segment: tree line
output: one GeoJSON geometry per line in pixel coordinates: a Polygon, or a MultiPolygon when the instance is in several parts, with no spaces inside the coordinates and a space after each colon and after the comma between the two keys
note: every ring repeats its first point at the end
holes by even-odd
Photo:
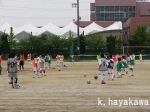
{"type": "MultiPolygon", "coordinates": [[[[13,51],[17,53],[18,54],[24,53],[25,54],[31,53],[34,54],[44,54],[49,53],[53,55],[60,54],[64,54],[62,55],[69,56],[70,54],[70,46],[73,42],[74,44],[74,53],[77,54],[77,38],[74,38],[70,31],[69,38],[66,39],[65,37],[63,38],[58,36],[52,35],[43,34],[40,36],[35,36],[31,34],[28,35],[28,37],[21,39],[18,43],[15,39],[15,36],[13,32],[13,28],[10,28],[10,32],[11,33],[7,34],[4,33],[0,35],[0,52],[3,52],[1,53],[6,54],[13,51]]],[[[102,52],[114,54],[117,52],[120,52],[122,47],[125,43],[121,38],[111,34],[105,38],[99,33],[97,34],[93,34],[86,36],[83,34],[80,35],[80,53],[83,54],[88,54],[95,55],[99,53],[100,52],[102,52]]],[[[137,46],[150,46],[150,32],[148,31],[147,30],[147,26],[145,25],[140,25],[131,33],[132,45],[137,46]]]]}

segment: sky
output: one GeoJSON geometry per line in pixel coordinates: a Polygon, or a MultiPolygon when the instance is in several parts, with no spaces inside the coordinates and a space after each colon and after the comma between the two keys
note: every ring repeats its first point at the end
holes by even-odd
{"type": "MultiPolygon", "coordinates": [[[[13,26],[14,27],[20,27],[26,24],[26,23],[30,23],[36,26],[43,26],[49,23],[50,22],[58,26],[64,26],[68,24],[74,20],[72,19],[76,19],[77,17],[77,8],[72,8],[72,3],[77,3],[77,0],[0,0],[0,25],[2,25],[7,22],[13,26]]],[[[81,20],[84,21],[89,21],[90,19],[90,3],[96,1],[94,0],[79,0],[80,11],[81,20]]]]}

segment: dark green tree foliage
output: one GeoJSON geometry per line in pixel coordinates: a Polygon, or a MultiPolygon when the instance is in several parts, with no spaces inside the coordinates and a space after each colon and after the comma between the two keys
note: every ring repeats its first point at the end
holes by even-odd
{"type": "Polygon", "coordinates": [[[105,48],[106,44],[106,43],[103,38],[102,35],[98,34],[95,34],[87,36],[85,40],[86,40],[85,43],[86,41],[86,46],[91,49],[98,49],[105,48]]]}
{"type": "Polygon", "coordinates": [[[109,36],[108,36],[106,41],[107,45],[107,51],[112,54],[115,52],[116,38],[116,36],[111,35],[109,36]]]}
{"type": "Polygon", "coordinates": [[[150,46],[150,40],[149,42],[150,39],[149,32],[146,32],[147,28],[147,26],[143,24],[139,25],[138,25],[136,29],[133,31],[131,35],[132,43],[134,46],[150,46]]]}
{"type": "Polygon", "coordinates": [[[16,43],[16,40],[14,40],[15,38],[15,36],[13,32],[13,27],[10,27],[10,35],[9,33],[8,38],[10,49],[11,50],[15,47],[16,43]]]}
{"type": "Polygon", "coordinates": [[[86,47],[85,38],[84,34],[81,34],[80,37],[80,54],[85,54],[86,52],[86,47]]]}
{"type": "Polygon", "coordinates": [[[4,55],[5,54],[10,52],[9,42],[8,44],[8,38],[7,40],[8,36],[8,35],[4,33],[5,34],[1,35],[1,40],[2,42],[1,47],[1,51],[4,55]]]}

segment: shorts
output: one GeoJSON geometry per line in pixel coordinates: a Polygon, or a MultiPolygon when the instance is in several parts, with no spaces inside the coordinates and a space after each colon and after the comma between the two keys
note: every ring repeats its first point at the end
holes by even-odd
{"type": "Polygon", "coordinates": [[[37,72],[37,67],[33,67],[33,71],[36,72],[37,72]]]}
{"type": "Polygon", "coordinates": [[[31,61],[31,59],[26,59],[29,61],[31,61]]]}
{"type": "Polygon", "coordinates": [[[107,72],[108,71],[99,71],[99,75],[105,75],[107,72]]]}
{"type": "Polygon", "coordinates": [[[113,73],[113,69],[112,68],[108,68],[108,73],[113,73]]]}
{"type": "Polygon", "coordinates": [[[134,66],[132,65],[128,65],[129,68],[134,68],[134,66]]]}
{"type": "Polygon", "coordinates": [[[40,68],[40,71],[45,70],[45,68],[40,68]]]}
{"type": "Polygon", "coordinates": [[[18,78],[17,73],[9,73],[10,78],[18,78]]]}

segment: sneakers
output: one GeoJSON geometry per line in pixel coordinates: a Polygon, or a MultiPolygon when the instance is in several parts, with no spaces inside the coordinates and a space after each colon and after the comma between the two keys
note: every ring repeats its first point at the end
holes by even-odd
{"type": "Polygon", "coordinates": [[[101,84],[105,84],[107,83],[102,80],[101,84]]]}
{"type": "Polygon", "coordinates": [[[39,78],[41,78],[40,74],[38,77],[39,78]]]}
{"type": "Polygon", "coordinates": [[[128,77],[130,77],[135,76],[133,74],[128,77]]]}
{"type": "Polygon", "coordinates": [[[121,75],[116,78],[122,78],[122,75],[121,75]]]}

